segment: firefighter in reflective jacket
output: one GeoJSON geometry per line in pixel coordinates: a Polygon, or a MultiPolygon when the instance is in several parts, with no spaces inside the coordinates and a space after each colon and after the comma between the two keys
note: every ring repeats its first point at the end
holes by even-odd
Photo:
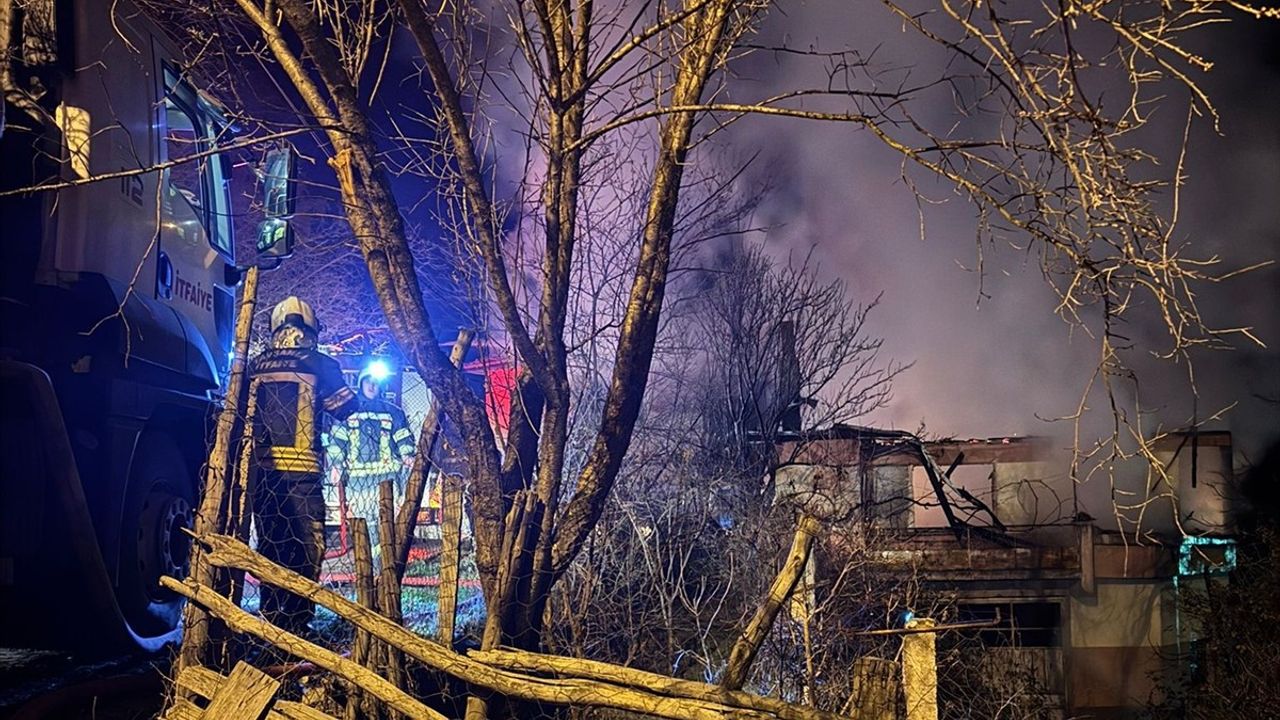
{"type": "MultiPolygon", "coordinates": [[[[315,349],[319,326],[310,305],[291,296],[274,307],[271,316],[272,346],[255,359],[250,368],[254,408],[255,455],[258,467],[253,499],[261,553],[270,559],[315,581],[319,578],[323,548],[323,502],[319,419],[326,413],[341,421],[356,410],[359,400],[344,381],[338,362],[315,349]]],[[[261,606],[263,616],[273,624],[296,633],[305,633],[315,609],[309,601],[263,584],[261,606]]]]}
{"type": "Polygon", "coordinates": [[[375,555],[379,552],[378,529],[378,487],[382,481],[392,480],[397,503],[403,495],[405,469],[410,466],[416,449],[414,440],[402,409],[382,398],[385,369],[375,365],[360,374],[358,385],[360,389],[358,409],[341,423],[335,423],[330,432],[329,459],[334,470],[335,481],[342,484],[345,514],[366,518],[375,555]]]}

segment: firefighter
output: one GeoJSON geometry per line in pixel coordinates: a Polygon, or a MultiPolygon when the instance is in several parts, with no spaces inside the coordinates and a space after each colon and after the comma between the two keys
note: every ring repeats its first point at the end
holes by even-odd
{"type": "Polygon", "coordinates": [[[378,487],[382,481],[392,480],[397,501],[403,496],[405,472],[411,466],[416,449],[415,442],[402,409],[382,398],[387,373],[385,366],[375,361],[359,375],[359,405],[357,411],[347,416],[344,422],[335,424],[331,429],[328,451],[336,482],[340,483],[343,490],[339,495],[347,504],[346,514],[366,518],[375,556],[380,553],[378,533],[378,487]]]}
{"type": "MultiPolygon", "coordinates": [[[[293,295],[278,304],[270,315],[271,347],[253,361],[250,371],[254,403],[255,454],[259,470],[254,491],[254,506],[261,552],[268,558],[311,579],[318,581],[323,553],[323,526],[324,508],[320,450],[320,419],[323,413],[342,421],[358,409],[358,398],[345,383],[338,362],[316,349],[319,326],[311,306],[293,295]]],[[[267,621],[292,632],[305,634],[314,611],[311,601],[263,584],[261,610],[267,621]]]]}

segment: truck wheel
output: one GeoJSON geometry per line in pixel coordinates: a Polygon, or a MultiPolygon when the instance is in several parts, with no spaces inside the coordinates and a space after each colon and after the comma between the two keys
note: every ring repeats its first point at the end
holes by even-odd
{"type": "Polygon", "coordinates": [[[177,629],[181,618],[183,602],[181,597],[159,585],[162,575],[183,578],[187,575],[190,540],[183,530],[192,527],[194,495],[192,478],[182,455],[165,436],[144,434],[135,451],[121,526],[122,530],[117,598],[122,613],[138,643],[149,650],[149,640],[157,640],[177,629]]]}

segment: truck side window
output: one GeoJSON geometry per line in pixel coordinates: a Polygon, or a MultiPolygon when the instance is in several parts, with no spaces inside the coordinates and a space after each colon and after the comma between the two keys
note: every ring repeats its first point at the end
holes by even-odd
{"type": "MultiPolygon", "coordinates": [[[[234,258],[232,211],[230,196],[230,178],[228,172],[227,156],[219,155],[210,158],[206,164],[207,179],[210,190],[210,199],[211,237],[216,248],[230,259],[234,258]]],[[[213,107],[203,96],[197,100],[205,135],[209,144],[214,147],[224,143],[229,135],[227,124],[220,111],[213,107]]]]}
{"type": "MultiPolygon", "coordinates": [[[[201,168],[202,161],[179,162],[165,170],[163,203],[167,213],[185,237],[196,230],[188,225],[194,221],[203,229],[205,213],[204,193],[201,168]]],[[[167,160],[172,162],[201,151],[201,144],[195,130],[196,120],[180,105],[167,97],[164,104],[166,124],[165,141],[167,160]]]]}
{"type": "MultiPolygon", "coordinates": [[[[166,169],[162,176],[164,192],[163,209],[172,228],[187,239],[202,231],[209,243],[230,260],[234,260],[230,199],[222,159],[215,153],[185,162],[180,162],[166,169]]],[[[165,157],[170,162],[215,149],[227,125],[219,112],[182,79],[175,68],[166,65],[164,69],[165,157]]]]}

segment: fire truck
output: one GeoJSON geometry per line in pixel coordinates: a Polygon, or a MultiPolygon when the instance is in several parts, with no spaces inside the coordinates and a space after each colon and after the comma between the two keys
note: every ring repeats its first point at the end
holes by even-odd
{"type": "Polygon", "coordinates": [[[160,575],[184,576],[190,543],[183,529],[191,524],[207,445],[231,350],[239,272],[232,229],[232,165],[220,151],[232,134],[224,110],[193,80],[174,45],[148,18],[125,0],[0,0],[0,85],[6,100],[0,136],[0,583],[0,646],[64,648],[85,651],[160,648],[180,633],[181,599],[157,585],[160,575]]]}

